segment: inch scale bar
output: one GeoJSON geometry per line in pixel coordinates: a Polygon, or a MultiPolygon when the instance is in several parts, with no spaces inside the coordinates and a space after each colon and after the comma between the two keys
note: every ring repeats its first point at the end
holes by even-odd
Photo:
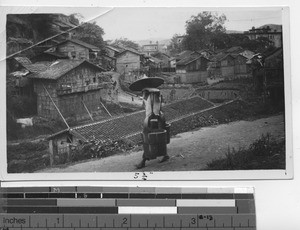
{"type": "Polygon", "coordinates": [[[166,229],[170,230],[175,229],[235,230],[256,230],[256,221],[253,189],[248,188],[136,188],[114,187],[110,188],[94,187],[41,187],[39,188],[0,188],[0,229],[71,229],[98,229],[102,230],[125,229],[144,229],[161,230],[166,229]]]}
{"type": "Polygon", "coordinates": [[[49,215],[35,214],[31,215],[27,214],[19,214],[15,215],[9,214],[2,215],[1,216],[1,225],[3,228],[16,229],[35,229],[39,228],[50,229],[67,229],[71,228],[82,229],[92,228],[103,229],[109,228],[120,229],[127,228],[131,229],[138,228],[148,229],[173,228],[187,228],[194,229],[192,228],[215,229],[215,228],[222,229],[255,229],[255,214],[238,214],[234,215],[224,214],[193,214],[189,215],[177,214],[153,214],[149,215],[137,214],[121,215],[104,214],[100,215],[90,214],[75,214],[49,215]]]}

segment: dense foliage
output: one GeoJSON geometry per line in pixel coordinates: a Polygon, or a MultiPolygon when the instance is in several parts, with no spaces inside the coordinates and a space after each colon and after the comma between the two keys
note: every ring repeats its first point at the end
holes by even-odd
{"type": "Polygon", "coordinates": [[[228,150],[224,158],[217,159],[213,160],[207,164],[207,170],[242,170],[265,169],[285,169],[285,140],[276,141],[270,134],[262,135],[262,136],[251,144],[248,148],[241,148],[238,150],[228,148],[228,150]]]}
{"type": "Polygon", "coordinates": [[[198,50],[206,48],[213,49],[215,45],[213,39],[221,34],[225,33],[226,29],[225,30],[224,24],[226,20],[226,16],[223,14],[220,16],[215,13],[205,11],[200,13],[196,16],[192,16],[186,23],[186,36],[183,42],[185,48],[189,50],[198,50]]]}
{"type": "Polygon", "coordinates": [[[104,30],[94,22],[90,23],[91,22],[87,22],[83,23],[74,30],[75,34],[71,37],[77,39],[78,39],[87,43],[98,47],[102,49],[104,48],[104,42],[103,40],[104,30]]]}
{"type": "Polygon", "coordinates": [[[130,40],[126,38],[118,38],[120,39],[115,39],[111,44],[111,45],[120,47],[124,47],[131,48],[137,50],[140,48],[138,44],[133,41],[130,40]]]}
{"type": "Polygon", "coordinates": [[[181,41],[178,41],[179,34],[178,36],[178,34],[174,34],[172,38],[171,39],[169,47],[168,45],[168,49],[169,51],[171,56],[174,56],[179,53],[183,51],[183,45],[181,41]]]}

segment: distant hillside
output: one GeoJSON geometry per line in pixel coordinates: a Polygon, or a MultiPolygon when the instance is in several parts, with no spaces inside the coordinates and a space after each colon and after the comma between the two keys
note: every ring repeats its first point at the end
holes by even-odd
{"type": "Polygon", "coordinates": [[[266,28],[269,26],[272,32],[276,32],[274,31],[278,32],[282,32],[282,25],[272,24],[268,24],[258,27],[259,29],[266,28]]]}
{"type": "Polygon", "coordinates": [[[244,31],[230,30],[226,30],[226,34],[242,34],[243,32],[244,31]]]}
{"type": "Polygon", "coordinates": [[[151,41],[153,45],[154,44],[158,41],[159,44],[164,45],[169,45],[171,41],[171,39],[159,38],[149,38],[151,39],[142,40],[134,41],[137,43],[141,46],[145,45],[150,44],[151,41]]]}

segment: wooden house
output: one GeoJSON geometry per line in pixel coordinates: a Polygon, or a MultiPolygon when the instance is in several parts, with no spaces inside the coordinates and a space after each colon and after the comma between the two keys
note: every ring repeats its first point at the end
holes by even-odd
{"type": "Polygon", "coordinates": [[[113,46],[107,45],[106,47],[105,45],[105,49],[107,56],[112,57],[117,57],[115,56],[123,51],[123,49],[113,46]]]}
{"type": "Polygon", "coordinates": [[[243,78],[251,76],[251,69],[249,64],[247,64],[248,58],[240,54],[237,55],[234,55],[235,59],[234,60],[234,78],[243,78]]]}
{"type": "Polygon", "coordinates": [[[45,68],[46,64],[47,63],[38,63],[34,64],[26,57],[18,56],[20,57],[12,57],[8,59],[7,60],[7,75],[6,81],[8,87],[9,84],[10,88],[12,94],[30,97],[34,98],[34,95],[32,81],[28,77],[29,74],[35,72],[39,71],[45,68]]]}
{"type": "Polygon", "coordinates": [[[260,38],[265,38],[269,39],[271,45],[275,46],[277,48],[282,47],[282,25],[271,24],[267,24],[257,28],[253,27],[248,31],[244,32],[244,36],[245,35],[251,40],[257,40],[260,38]]]}
{"type": "Polygon", "coordinates": [[[164,53],[158,52],[153,54],[152,53],[152,57],[154,57],[160,60],[161,60],[161,68],[164,69],[170,68],[170,56],[164,53]]]}
{"type": "Polygon", "coordinates": [[[159,51],[159,46],[158,42],[154,43],[150,42],[151,43],[142,46],[142,50],[144,54],[149,55],[156,53],[159,51]]]}
{"type": "Polygon", "coordinates": [[[86,119],[91,117],[92,113],[97,111],[101,107],[100,102],[101,99],[106,99],[107,95],[107,89],[111,83],[110,79],[103,78],[101,73],[105,70],[85,60],[59,60],[54,62],[43,70],[30,74],[29,76],[32,80],[33,78],[34,90],[37,96],[37,110],[38,116],[53,119],[61,119],[61,115],[66,119],[68,118],[78,120],[86,119]]]}
{"type": "Polygon", "coordinates": [[[24,68],[24,64],[32,64],[31,60],[29,58],[21,56],[14,56],[16,57],[11,57],[6,60],[6,70],[7,74],[9,74],[13,72],[22,70],[24,68]]]}
{"type": "Polygon", "coordinates": [[[99,51],[101,49],[95,46],[76,39],[68,39],[58,44],[49,50],[48,49],[48,53],[58,53],[61,55],[68,56],[70,60],[71,59],[78,60],[88,60],[92,61],[96,59],[99,51]]]}
{"type": "Polygon", "coordinates": [[[176,63],[176,73],[179,77],[180,75],[181,83],[193,83],[206,82],[207,76],[207,67],[209,60],[206,58],[202,56],[196,56],[192,55],[188,57],[183,59],[176,63]]]}
{"type": "Polygon", "coordinates": [[[122,52],[116,55],[116,71],[119,73],[127,73],[131,71],[140,69],[141,67],[141,55],[139,52],[129,49],[131,50],[127,49],[122,52]]]}
{"type": "MultiPolygon", "coordinates": [[[[188,58],[190,56],[194,53],[195,53],[194,51],[186,50],[185,50],[180,53],[176,55],[176,62],[178,62],[183,59],[188,58]]],[[[200,54],[199,55],[200,57],[200,54]]]]}
{"type": "Polygon", "coordinates": [[[267,55],[266,55],[264,64],[265,74],[266,80],[265,78],[266,89],[268,92],[272,103],[280,106],[284,106],[284,72],[283,53],[283,49],[281,48],[277,48],[277,49],[267,55]]]}
{"type": "Polygon", "coordinates": [[[199,50],[196,52],[208,59],[210,59],[211,56],[214,55],[214,52],[208,49],[201,49],[203,50],[199,50]]]}
{"type": "Polygon", "coordinates": [[[47,61],[51,62],[55,61],[59,59],[69,59],[68,55],[56,52],[49,52],[45,51],[31,58],[31,60],[33,63],[43,61],[47,61]]]}
{"type": "Polygon", "coordinates": [[[223,78],[227,80],[232,79],[234,79],[235,73],[235,57],[231,54],[227,54],[218,60],[220,64],[220,71],[223,78]]]}

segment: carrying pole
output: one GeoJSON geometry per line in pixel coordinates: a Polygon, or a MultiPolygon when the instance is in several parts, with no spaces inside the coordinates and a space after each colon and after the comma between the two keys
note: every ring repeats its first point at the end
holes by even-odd
{"type": "Polygon", "coordinates": [[[68,128],[69,130],[70,128],[70,127],[63,116],[59,109],[52,98],[48,91],[44,85],[45,84],[42,84],[44,89],[45,89],[46,92],[50,99],[54,105],[57,111],[61,117],[68,128]]]}

